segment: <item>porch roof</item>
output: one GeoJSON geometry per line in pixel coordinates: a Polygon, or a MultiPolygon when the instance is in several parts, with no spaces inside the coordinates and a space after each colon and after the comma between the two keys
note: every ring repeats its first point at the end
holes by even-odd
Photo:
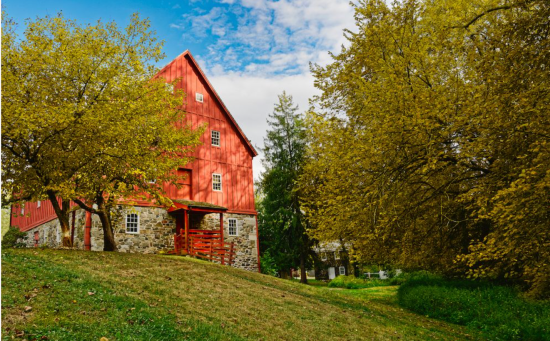
{"type": "Polygon", "coordinates": [[[193,201],[189,200],[172,200],[175,206],[170,207],[168,210],[169,213],[174,212],[179,210],[183,210],[203,212],[224,212],[228,210],[227,208],[209,203],[193,201]]]}

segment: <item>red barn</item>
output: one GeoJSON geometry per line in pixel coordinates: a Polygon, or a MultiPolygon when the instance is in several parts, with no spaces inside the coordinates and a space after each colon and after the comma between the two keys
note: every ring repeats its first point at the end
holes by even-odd
{"type": "MultiPolygon", "coordinates": [[[[201,138],[202,144],[194,153],[194,161],[178,169],[179,173],[187,176],[181,188],[165,185],[165,190],[176,205],[168,210],[142,200],[135,205],[118,205],[114,222],[115,237],[119,251],[154,253],[164,250],[172,250],[199,255],[200,247],[208,256],[212,256],[212,249],[219,249],[219,254],[227,253],[234,266],[255,271],[259,269],[257,217],[254,200],[252,161],[257,153],[190,53],[185,51],[161,70],[158,74],[169,82],[181,78],[176,87],[183,89],[187,95],[185,106],[187,114],[186,118],[193,127],[206,123],[207,129],[201,138]],[[209,240],[216,240],[218,244],[209,244],[209,240]]],[[[28,233],[27,244],[31,246],[41,245],[58,246],[61,241],[59,224],[50,202],[45,200],[12,207],[11,224],[28,233]]],[[[80,209],[76,209],[71,215],[72,236],[75,247],[99,250],[103,249],[103,235],[100,222],[80,209]]],[[[220,260],[228,260],[220,256],[220,260]]]]}

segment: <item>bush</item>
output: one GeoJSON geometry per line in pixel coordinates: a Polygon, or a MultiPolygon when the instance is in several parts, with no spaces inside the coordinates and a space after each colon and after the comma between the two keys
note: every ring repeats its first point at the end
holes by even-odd
{"type": "Polygon", "coordinates": [[[3,249],[6,248],[19,248],[24,247],[27,245],[24,243],[18,242],[19,239],[25,239],[27,238],[27,234],[25,232],[21,232],[18,227],[10,226],[8,230],[4,236],[3,237],[1,243],[3,249]]]}
{"type": "Polygon", "coordinates": [[[374,287],[392,285],[389,280],[385,280],[375,279],[366,280],[352,276],[339,276],[329,282],[328,287],[334,287],[352,289],[358,289],[374,287]]]}
{"type": "Polygon", "coordinates": [[[518,292],[509,287],[501,286],[486,282],[479,282],[467,280],[447,280],[439,276],[423,272],[412,274],[398,290],[398,302],[402,306],[423,315],[483,331],[496,340],[550,340],[550,302],[542,302],[528,301],[518,296],[518,292]]]}
{"type": "Polygon", "coordinates": [[[274,257],[273,258],[267,250],[261,257],[260,259],[261,269],[261,273],[273,276],[277,276],[278,272],[277,269],[277,265],[275,260],[274,257]]]}

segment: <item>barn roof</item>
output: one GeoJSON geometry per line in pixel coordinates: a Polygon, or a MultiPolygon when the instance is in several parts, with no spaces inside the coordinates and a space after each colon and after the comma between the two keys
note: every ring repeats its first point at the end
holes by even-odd
{"type": "Polygon", "coordinates": [[[190,62],[196,67],[200,75],[214,95],[215,99],[217,100],[220,105],[222,109],[227,115],[229,119],[234,126],[244,142],[246,147],[248,148],[252,155],[252,157],[259,155],[248,138],[246,136],[219,96],[196,61],[192,55],[189,50],[185,50],[185,51],[161,69],[159,72],[160,73],[167,68],[180,57],[189,57],[190,62]]]}

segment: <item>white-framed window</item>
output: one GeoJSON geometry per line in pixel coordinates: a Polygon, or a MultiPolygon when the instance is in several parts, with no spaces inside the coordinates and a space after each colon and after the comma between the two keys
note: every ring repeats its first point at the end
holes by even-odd
{"type": "Polygon", "coordinates": [[[130,213],[126,215],[126,233],[134,234],[138,234],[139,232],[139,215],[136,213],[130,213]]]}
{"type": "Polygon", "coordinates": [[[39,199],[37,202],[37,208],[40,208],[41,206],[41,202],[39,199]]]}
{"type": "Polygon", "coordinates": [[[216,146],[219,147],[220,145],[220,132],[218,131],[212,130],[211,133],[211,140],[212,146],[216,146]]]}
{"type": "Polygon", "coordinates": [[[229,236],[238,236],[238,228],[237,219],[236,219],[230,218],[232,219],[228,219],[228,232],[229,236]]]}
{"type": "Polygon", "coordinates": [[[204,98],[203,94],[197,92],[196,95],[196,100],[197,102],[201,102],[202,103],[204,99],[204,98]]]}
{"type": "Polygon", "coordinates": [[[345,267],[344,266],[340,266],[339,269],[339,274],[342,275],[346,275],[345,267]]]}
{"type": "Polygon", "coordinates": [[[174,85],[170,83],[166,83],[165,86],[167,90],[173,93],[174,91],[174,85]]]}
{"type": "Polygon", "coordinates": [[[222,178],[221,174],[213,173],[212,176],[213,190],[216,191],[222,191],[222,178]]]}

